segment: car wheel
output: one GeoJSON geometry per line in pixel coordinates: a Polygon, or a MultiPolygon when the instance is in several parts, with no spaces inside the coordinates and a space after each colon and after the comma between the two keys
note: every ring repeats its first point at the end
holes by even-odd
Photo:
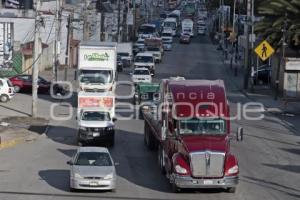
{"type": "Polygon", "coordinates": [[[70,187],[69,190],[71,192],[75,192],[78,191],[74,188],[70,187]]]}
{"type": "Polygon", "coordinates": [[[14,92],[16,93],[20,92],[20,88],[21,90],[20,86],[16,86],[18,85],[14,86],[14,92]]]}
{"type": "Polygon", "coordinates": [[[7,95],[3,94],[2,96],[1,94],[0,100],[1,102],[6,103],[9,99],[9,97],[7,95]]]}
{"type": "Polygon", "coordinates": [[[158,152],[158,159],[160,170],[162,173],[162,174],[166,174],[166,172],[164,162],[164,157],[163,148],[160,146],[159,145],[158,152]]]}

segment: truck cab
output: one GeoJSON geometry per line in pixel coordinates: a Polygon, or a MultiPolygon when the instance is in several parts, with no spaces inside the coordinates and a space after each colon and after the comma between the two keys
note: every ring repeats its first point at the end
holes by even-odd
{"type": "Polygon", "coordinates": [[[155,74],[155,60],[153,54],[149,52],[144,52],[142,53],[138,53],[135,58],[134,63],[134,68],[139,68],[143,67],[147,68],[150,72],[150,73],[155,74]]]}
{"type": "Polygon", "coordinates": [[[78,143],[80,144],[94,142],[94,143],[103,142],[109,146],[113,146],[114,144],[115,126],[114,121],[115,123],[115,118],[112,117],[110,112],[108,110],[96,108],[83,108],[80,112],[77,121],[78,119],[78,143]]]}
{"type": "Polygon", "coordinates": [[[205,80],[163,80],[161,84],[161,108],[155,116],[149,112],[144,112],[145,126],[145,143],[150,149],[158,148],[158,155],[159,165],[162,171],[166,173],[174,191],[177,192],[184,188],[223,188],[230,192],[234,192],[238,182],[239,168],[237,158],[230,152],[230,133],[229,106],[226,96],[224,82],[220,80],[213,81],[205,80]]]}

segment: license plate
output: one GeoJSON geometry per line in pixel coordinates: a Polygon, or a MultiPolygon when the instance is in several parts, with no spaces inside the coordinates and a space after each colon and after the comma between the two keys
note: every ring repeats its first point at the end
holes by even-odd
{"type": "Polygon", "coordinates": [[[100,136],[100,133],[94,132],[93,134],[93,138],[94,137],[100,136]]]}
{"type": "Polygon", "coordinates": [[[203,183],[205,185],[212,185],[213,184],[213,180],[204,180],[203,183]]]}
{"type": "Polygon", "coordinates": [[[98,183],[96,182],[90,182],[90,186],[98,186],[98,183]]]}

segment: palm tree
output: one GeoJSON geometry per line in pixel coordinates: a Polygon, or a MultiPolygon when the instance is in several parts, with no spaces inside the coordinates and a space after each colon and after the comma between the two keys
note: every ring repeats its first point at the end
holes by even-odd
{"type": "Polygon", "coordinates": [[[299,47],[300,45],[300,0],[264,0],[259,4],[258,8],[258,12],[262,17],[262,21],[255,23],[255,32],[263,38],[268,40],[276,49],[279,48],[282,43],[283,30],[285,26],[287,31],[286,37],[286,41],[290,47],[299,47]]]}

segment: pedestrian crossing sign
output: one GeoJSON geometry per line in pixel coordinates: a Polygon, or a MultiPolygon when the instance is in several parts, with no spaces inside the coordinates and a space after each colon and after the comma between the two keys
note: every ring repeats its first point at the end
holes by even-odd
{"type": "Polygon", "coordinates": [[[258,56],[264,61],[268,59],[275,51],[271,45],[265,40],[259,44],[256,48],[255,51],[258,56]]]}

